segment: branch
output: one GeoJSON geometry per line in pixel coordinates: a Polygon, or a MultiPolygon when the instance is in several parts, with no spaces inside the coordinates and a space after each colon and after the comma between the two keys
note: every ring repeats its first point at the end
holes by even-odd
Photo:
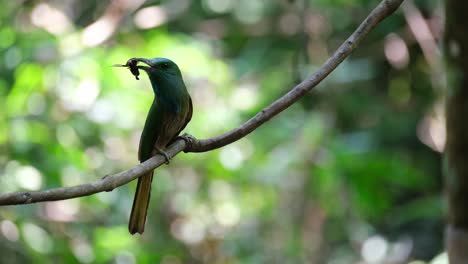
{"type": "MultiPolygon", "coordinates": [[[[160,166],[166,162],[165,156],[157,155],[150,159],[128,170],[112,175],[107,175],[97,181],[85,184],[69,187],[56,188],[42,191],[26,192],[18,192],[8,193],[0,195],[0,205],[8,205],[25,204],[48,201],[53,201],[69,199],[79,197],[86,196],[105,191],[111,191],[115,188],[123,185],[156,168],[160,166]]],[[[169,157],[173,157],[187,146],[184,140],[181,139],[174,142],[166,151],[169,157]]]]}
{"type": "Polygon", "coordinates": [[[383,0],[368,16],[355,31],[327,60],[318,70],[292,89],[286,94],[265,108],[239,127],[232,130],[220,136],[209,139],[195,141],[184,151],[188,152],[203,152],[219,148],[236,141],[250,133],[263,124],[296,102],[315,87],[339,65],[358,45],[377,24],[394,12],[404,0],[383,0]]]}
{"type": "MultiPolygon", "coordinates": [[[[356,30],[327,60],[317,71],[292,89],[286,94],[262,110],[242,125],[224,134],[214,138],[199,140],[192,138],[188,140],[179,139],[169,146],[166,151],[169,157],[173,157],[182,151],[189,152],[204,152],[219,148],[232,143],[247,135],[266,122],[296,102],[308,92],[316,86],[338,66],[358,45],[377,24],[394,12],[404,0],[383,0],[368,16],[360,25],[356,30]]],[[[164,157],[160,155],[156,155],[150,159],[128,170],[112,175],[104,177],[97,181],[85,184],[69,187],[56,188],[43,191],[27,192],[17,192],[4,194],[0,195],[0,205],[7,205],[24,204],[48,201],[62,200],[85,196],[105,191],[111,191],[115,188],[123,185],[156,168],[162,165],[165,161],[164,157]]]]}

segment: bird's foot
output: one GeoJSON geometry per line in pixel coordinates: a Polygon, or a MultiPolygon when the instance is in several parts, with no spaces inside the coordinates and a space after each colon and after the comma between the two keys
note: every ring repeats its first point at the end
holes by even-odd
{"type": "Polygon", "coordinates": [[[154,149],[156,153],[161,155],[165,157],[166,161],[165,163],[168,164],[170,163],[170,158],[168,154],[166,152],[159,148],[154,148],[154,149]]]}
{"type": "MultiPolygon", "coordinates": [[[[192,144],[196,139],[195,137],[187,133],[182,134],[184,135],[178,136],[176,137],[174,141],[178,139],[181,139],[185,141],[186,143],[186,148],[184,149],[190,149],[192,145],[192,144]]],[[[183,151],[186,152],[186,150],[183,151]]]]}
{"type": "Polygon", "coordinates": [[[197,138],[195,138],[195,137],[187,133],[183,133],[185,134],[176,137],[174,141],[178,139],[182,139],[183,140],[188,144],[197,138]]]}

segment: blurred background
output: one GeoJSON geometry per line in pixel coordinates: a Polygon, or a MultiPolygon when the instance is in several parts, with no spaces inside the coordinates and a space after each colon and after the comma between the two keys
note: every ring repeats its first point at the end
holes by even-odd
{"type": "MultiPolygon", "coordinates": [[[[439,41],[442,31],[442,5],[436,0],[407,0],[401,8],[377,27],[342,65],[306,97],[240,141],[209,153],[178,155],[170,164],[157,169],[145,233],[141,236],[129,236],[127,225],[135,183],[107,192],[73,200],[0,208],[0,263],[344,263],[442,263],[444,216],[441,173],[441,154],[445,138],[439,41]]],[[[221,134],[241,124],[318,68],[379,2],[375,0],[201,0],[133,1],[129,0],[84,1],[36,1],[1,1],[0,15],[0,193],[43,189],[87,183],[136,165],[138,141],[153,94],[146,76],[137,82],[127,69],[110,67],[133,57],[168,57],[178,63],[193,99],[195,115],[185,131],[201,139],[221,134]]]]}

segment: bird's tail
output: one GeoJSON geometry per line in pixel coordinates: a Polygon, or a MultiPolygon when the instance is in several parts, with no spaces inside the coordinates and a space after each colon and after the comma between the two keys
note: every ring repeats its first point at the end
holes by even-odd
{"type": "Polygon", "coordinates": [[[138,233],[143,234],[146,220],[148,206],[150,201],[151,191],[151,184],[153,176],[153,170],[147,174],[140,177],[138,180],[137,186],[135,194],[132,208],[130,216],[128,228],[130,233],[133,234],[138,233]]]}

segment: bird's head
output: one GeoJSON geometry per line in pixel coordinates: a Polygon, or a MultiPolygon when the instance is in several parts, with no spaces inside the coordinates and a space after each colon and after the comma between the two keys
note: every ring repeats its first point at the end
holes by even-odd
{"type": "Polygon", "coordinates": [[[138,79],[140,69],[146,71],[151,80],[158,77],[181,77],[181,73],[176,63],[169,59],[165,58],[155,58],[151,59],[141,58],[130,58],[126,64],[116,64],[112,66],[119,67],[125,67],[129,68],[133,75],[138,79]],[[139,62],[146,64],[147,65],[138,65],[139,62]]]}
{"type": "Polygon", "coordinates": [[[186,91],[185,85],[179,68],[176,63],[166,58],[155,58],[151,59],[141,58],[130,58],[125,65],[118,64],[113,66],[122,67],[127,67],[136,78],[137,80],[140,73],[139,70],[143,70],[147,73],[152,85],[153,90],[158,97],[162,96],[165,90],[177,91],[186,91]],[[147,64],[145,65],[139,65],[139,63],[147,64]]]}

